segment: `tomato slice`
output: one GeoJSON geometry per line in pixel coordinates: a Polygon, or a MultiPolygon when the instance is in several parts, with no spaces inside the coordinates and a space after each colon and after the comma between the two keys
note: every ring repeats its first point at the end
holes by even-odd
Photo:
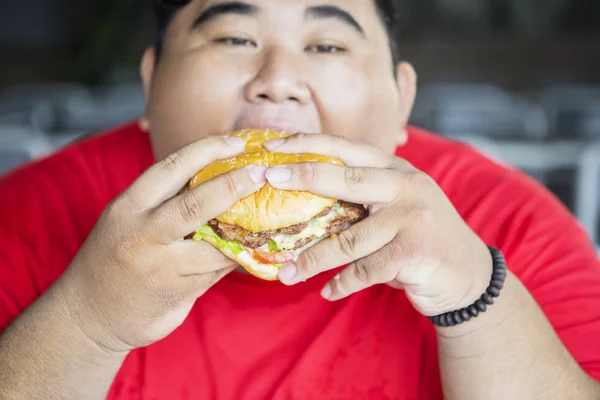
{"type": "Polygon", "coordinates": [[[258,249],[247,249],[253,257],[258,261],[265,264],[282,264],[288,262],[293,261],[294,255],[294,251],[287,251],[271,252],[265,251],[258,249]]]}

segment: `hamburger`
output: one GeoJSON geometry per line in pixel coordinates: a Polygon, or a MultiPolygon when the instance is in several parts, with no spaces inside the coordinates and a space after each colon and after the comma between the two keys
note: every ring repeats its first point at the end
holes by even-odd
{"type": "MultiPolygon", "coordinates": [[[[239,201],[224,213],[197,229],[193,235],[193,241],[206,241],[214,246],[225,255],[238,263],[254,276],[266,280],[276,280],[279,268],[285,263],[295,261],[302,252],[326,238],[335,236],[367,216],[365,206],[324,197],[309,192],[281,190],[271,187],[268,183],[257,192],[239,201]]],[[[190,180],[188,187],[193,188],[219,175],[253,164],[261,164],[267,167],[272,167],[277,165],[310,162],[327,162],[343,166],[342,160],[323,155],[303,153],[291,154],[269,152],[262,146],[265,142],[290,136],[289,132],[266,129],[247,129],[229,133],[228,136],[238,137],[247,141],[244,152],[232,158],[217,161],[209,165],[190,180]]]]}

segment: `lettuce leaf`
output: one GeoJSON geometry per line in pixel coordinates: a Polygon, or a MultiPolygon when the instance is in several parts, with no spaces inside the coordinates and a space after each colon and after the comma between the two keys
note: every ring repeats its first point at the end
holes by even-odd
{"type": "Polygon", "coordinates": [[[268,251],[272,253],[279,252],[280,250],[278,247],[277,243],[273,240],[271,238],[268,243],[268,251]]]}
{"type": "Polygon", "coordinates": [[[215,243],[213,244],[220,250],[228,249],[236,256],[241,253],[245,251],[239,242],[235,241],[227,241],[220,238],[212,229],[209,224],[205,224],[198,228],[195,232],[193,239],[195,241],[200,241],[206,238],[209,238],[211,243],[215,243]]]}

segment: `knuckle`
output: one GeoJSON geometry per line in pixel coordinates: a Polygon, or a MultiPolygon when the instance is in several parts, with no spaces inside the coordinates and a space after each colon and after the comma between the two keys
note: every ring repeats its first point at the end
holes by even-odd
{"type": "Polygon", "coordinates": [[[331,150],[337,147],[345,147],[354,145],[353,141],[346,137],[341,135],[337,135],[317,135],[317,138],[321,140],[323,144],[327,144],[331,150]]]}
{"type": "Polygon", "coordinates": [[[372,277],[373,275],[372,271],[370,267],[366,261],[361,259],[356,262],[352,271],[354,278],[360,282],[364,283],[369,284],[373,283],[372,277]]]}
{"type": "Polygon", "coordinates": [[[226,191],[234,197],[241,197],[241,193],[243,192],[243,184],[239,180],[235,179],[234,175],[230,173],[222,175],[223,183],[226,191]]]}
{"type": "Polygon", "coordinates": [[[308,250],[303,253],[303,257],[304,261],[302,264],[304,271],[310,273],[314,273],[318,272],[318,260],[314,252],[309,250],[308,250]]]}
{"type": "Polygon", "coordinates": [[[193,190],[187,192],[181,196],[181,200],[179,204],[179,208],[180,214],[182,218],[185,222],[191,222],[195,221],[202,220],[205,214],[204,209],[205,208],[204,203],[201,197],[197,196],[193,190]]]}
{"type": "Polygon", "coordinates": [[[434,213],[431,207],[425,204],[420,204],[412,207],[408,213],[411,219],[414,219],[415,223],[421,226],[425,226],[429,225],[434,222],[434,213]]]}
{"type": "Polygon", "coordinates": [[[299,133],[294,133],[288,137],[287,138],[285,144],[294,147],[298,147],[304,149],[306,145],[307,147],[306,138],[306,134],[302,132],[297,132],[299,133]]]}
{"type": "Polygon", "coordinates": [[[298,132],[298,133],[293,134],[287,138],[287,142],[296,142],[300,143],[304,142],[306,138],[306,134],[302,132],[298,132]]]}
{"type": "Polygon", "coordinates": [[[412,170],[404,173],[408,185],[426,196],[432,192],[436,186],[435,181],[430,176],[423,172],[418,170],[412,170]]]}
{"type": "Polygon", "coordinates": [[[308,186],[312,185],[317,179],[318,173],[316,166],[312,163],[304,163],[299,166],[298,172],[300,181],[304,184],[308,186]]]}
{"type": "Polygon", "coordinates": [[[168,171],[174,172],[183,169],[183,157],[181,151],[176,152],[169,155],[160,163],[160,167],[168,171]]]}
{"type": "Polygon", "coordinates": [[[338,246],[340,251],[344,257],[348,260],[352,259],[355,251],[357,239],[356,235],[351,230],[347,230],[343,232],[338,236],[338,246]]]}
{"type": "Polygon", "coordinates": [[[138,254],[140,253],[143,247],[143,243],[141,239],[140,235],[132,233],[126,233],[117,235],[116,240],[116,248],[114,254],[113,254],[116,259],[122,262],[127,262],[136,259],[138,254]]]}
{"type": "MultiPolygon", "coordinates": [[[[421,247],[423,242],[422,236],[423,236],[419,228],[411,229],[407,234],[403,235],[403,241],[395,243],[394,250],[394,254],[398,255],[398,259],[410,262],[415,262],[422,257],[421,247]]],[[[427,238],[425,238],[425,242],[428,242],[427,238]]]]}
{"type": "Polygon", "coordinates": [[[292,141],[297,142],[299,145],[303,146],[309,144],[314,135],[309,134],[302,132],[292,135],[289,140],[292,141]]]}
{"type": "Polygon", "coordinates": [[[116,200],[116,204],[120,210],[124,210],[129,213],[136,212],[143,210],[143,208],[135,198],[135,197],[131,190],[127,190],[119,196],[116,200]]]}
{"type": "Polygon", "coordinates": [[[391,173],[393,184],[389,185],[389,189],[387,192],[387,198],[384,200],[388,203],[393,203],[400,199],[403,193],[403,189],[401,184],[403,176],[401,172],[396,171],[392,171],[391,173]]]}
{"type": "Polygon", "coordinates": [[[355,186],[360,185],[364,183],[364,176],[358,169],[354,168],[345,168],[344,177],[345,181],[347,182],[349,186],[355,186]]]}
{"type": "Polygon", "coordinates": [[[412,241],[428,242],[428,241],[426,236],[437,230],[436,216],[434,210],[426,204],[420,204],[414,206],[407,210],[403,217],[408,223],[412,241]]]}
{"type": "Polygon", "coordinates": [[[115,229],[115,226],[124,226],[127,222],[128,224],[135,223],[135,218],[138,218],[140,213],[140,208],[135,205],[128,195],[124,193],[109,203],[104,209],[100,217],[100,220],[103,225],[109,227],[109,229],[115,229]]]}
{"type": "Polygon", "coordinates": [[[110,202],[105,208],[103,212],[103,216],[105,219],[112,220],[118,220],[120,215],[122,214],[123,205],[122,207],[123,199],[120,197],[110,202]]]}
{"type": "Polygon", "coordinates": [[[417,169],[408,161],[406,159],[395,156],[391,156],[388,168],[391,168],[403,171],[412,171],[417,169]]]}

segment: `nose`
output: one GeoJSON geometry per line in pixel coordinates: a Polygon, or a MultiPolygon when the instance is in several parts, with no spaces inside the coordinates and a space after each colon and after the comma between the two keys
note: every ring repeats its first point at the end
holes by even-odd
{"type": "Polygon", "coordinates": [[[295,102],[301,104],[307,104],[311,98],[311,94],[307,84],[302,77],[301,67],[291,54],[281,50],[273,50],[265,54],[258,71],[251,81],[247,84],[245,92],[246,99],[252,103],[258,104],[264,102],[270,102],[278,104],[289,102],[295,102]]]}

